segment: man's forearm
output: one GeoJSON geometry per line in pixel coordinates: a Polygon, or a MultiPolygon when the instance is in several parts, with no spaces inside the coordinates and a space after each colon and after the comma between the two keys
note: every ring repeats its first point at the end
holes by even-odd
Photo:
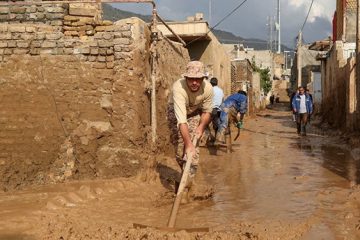
{"type": "Polygon", "coordinates": [[[186,123],[182,123],[180,124],[179,125],[179,129],[184,142],[184,144],[186,147],[191,145],[191,139],[189,131],[188,124],[186,123]]]}
{"type": "Polygon", "coordinates": [[[203,129],[203,131],[206,127],[211,121],[211,114],[209,113],[202,113],[201,116],[199,127],[203,129]]]}

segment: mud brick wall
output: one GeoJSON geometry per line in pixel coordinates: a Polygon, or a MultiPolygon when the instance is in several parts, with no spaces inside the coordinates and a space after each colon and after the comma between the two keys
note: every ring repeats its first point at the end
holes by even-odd
{"type": "MultiPolygon", "coordinates": [[[[21,6],[15,10],[11,7],[1,7],[0,44],[0,188],[6,190],[19,188],[25,185],[64,181],[71,179],[81,179],[123,177],[130,177],[138,174],[149,164],[151,157],[150,136],[150,63],[149,58],[150,32],[147,24],[136,18],[127,19],[115,22],[101,21],[98,5],[56,4],[52,5],[21,6]]],[[[181,74],[189,58],[186,49],[164,40],[158,44],[158,61],[159,69],[157,79],[159,133],[158,145],[162,150],[168,145],[166,118],[166,104],[170,86],[181,74]]]]}
{"type": "Polygon", "coordinates": [[[170,141],[170,133],[168,125],[167,116],[167,105],[170,94],[170,89],[172,88],[172,84],[181,77],[182,74],[185,73],[187,63],[190,61],[189,53],[188,53],[187,49],[183,48],[181,44],[175,43],[174,42],[170,43],[170,41],[166,39],[161,40],[163,41],[158,42],[157,47],[158,60],[157,63],[158,67],[157,74],[157,105],[158,137],[158,148],[161,152],[166,154],[172,157],[174,156],[174,151],[173,146],[170,141]]]}
{"type": "Polygon", "coordinates": [[[246,82],[246,81],[250,80],[248,78],[248,68],[247,61],[245,60],[243,61],[236,61],[232,62],[232,70],[231,89],[231,93],[235,93],[239,91],[239,90],[243,90],[243,87],[246,82]]]}
{"type": "Polygon", "coordinates": [[[332,127],[351,132],[355,130],[357,123],[355,115],[356,95],[354,84],[355,84],[355,59],[353,58],[346,59],[344,56],[344,43],[341,41],[336,41],[333,46],[333,47],[329,53],[329,57],[322,65],[322,83],[323,95],[322,99],[321,112],[324,120],[332,127]]]}

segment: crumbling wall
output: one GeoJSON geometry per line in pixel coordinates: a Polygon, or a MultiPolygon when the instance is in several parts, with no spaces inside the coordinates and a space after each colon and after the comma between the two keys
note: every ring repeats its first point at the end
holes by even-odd
{"type": "Polygon", "coordinates": [[[170,91],[174,82],[182,77],[182,74],[185,73],[187,64],[190,60],[189,54],[187,49],[183,48],[181,44],[171,41],[165,38],[157,44],[157,49],[158,59],[157,63],[158,67],[157,74],[157,120],[157,128],[158,148],[162,150],[166,154],[173,156],[174,152],[173,146],[170,143],[170,133],[167,118],[167,104],[169,101],[170,91]],[[169,56],[174,56],[170,58],[172,62],[169,62],[169,56]]]}
{"type": "Polygon", "coordinates": [[[231,94],[233,94],[239,91],[239,90],[246,90],[246,82],[248,79],[248,64],[247,60],[240,60],[236,61],[233,61],[232,63],[232,67],[231,86],[231,94]],[[245,85],[245,89],[244,88],[245,85]]]}
{"type": "Polygon", "coordinates": [[[352,92],[354,80],[354,66],[355,62],[352,60],[348,60],[344,58],[343,43],[340,41],[336,41],[332,49],[329,54],[329,58],[324,63],[323,69],[325,69],[323,86],[322,114],[331,126],[345,130],[347,126],[352,125],[351,113],[355,110],[351,106],[354,104],[355,98],[354,94],[349,94],[352,92]],[[348,97],[352,96],[351,99],[348,97]]]}
{"type": "Polygon", "coordinates": [[[259,111],[261,107],[263,99],[261,97],[260,74],[254,71],[249,60],[245,59],[246,60],[240,60],[232,61],[231,88],[231,93],[233,94],[239,91],[239,90],[243,90],[247,92],[248,102],[248,114],[252,115],[259,111]]]}
{"type": "MultiPolygon", "coordinates": [[[[20,6],[16,15],[13,11],[14,7],[2,7],[0,11],[2,22],[0,26],[0,101],[0,132],[1,138],[0,149],[0,187],[5,190],[16,188],[29,184],[64,181],[68,179],[85,179],[135,176],[146,166],[152,152],[150,130],[150,63],[149,58],[150,32],[147,25],[139,19],[132,18],[116,22],[102,21],[99,17],[99,9],[97,4],[53,4],[51,5],[20,6]]],[[[161,70],[158,75],[157,86],[159,108],[158,119],[165,119],[165,99],[167,95],[168,87],[182,72],[189,57],[186,50],[179,46],[174,50],[172,44],[164,40],[159,45],[160,56],[158,59],[161,70]]],[[[159,137],[158,146],[166,146],[169,140],[165,137],[159,137]]],[[[160,131],[166,133],[166,126],[161,126],[160,131]]]]}

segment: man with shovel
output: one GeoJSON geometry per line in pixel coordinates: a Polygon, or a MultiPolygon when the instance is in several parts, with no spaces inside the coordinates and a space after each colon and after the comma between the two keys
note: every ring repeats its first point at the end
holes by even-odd
{"type": "Polygon", "coordinates": [[[213,109],[212,103],[213,95],[213,90],[211,84],[207,81],[204,80],[206,76],[203,63],[198,61],[191,61],[188,64],[182,78],[178,80],[173,84],[168,111],[168,119],[171,132],[171,140],[175,147],[176,159],[181,168],[184,169],[186,161],[186,156],[190,154],[193,156],[190,170],[189,179],[186,189],[188,192],[196,172],[199,160],[199,153],[198,144],[194,145],[191,141],[195,138],[200,139],[205,129],[211,120],[211,113],[213,109]]]}

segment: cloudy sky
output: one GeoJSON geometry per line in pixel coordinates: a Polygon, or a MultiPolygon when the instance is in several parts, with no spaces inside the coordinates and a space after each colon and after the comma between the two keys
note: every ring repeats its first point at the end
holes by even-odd
{"type": "MultiPolygon", "coordinates": [[[[258,38],[268,40],[268,33],[267,20],[268,16],[276,16],[277,0],[247,0],[247,2],[232,15],[216,28],[219,29],[229,31],[239,36],[246,38],[258,38]]],[[[212,8],[211,27],[219,21],[244,0],[155,0],[158,9],[159,15],[166,19],[177,20],[185,20],[187,16],[195,15],[196,12],[203,12],[206,19],[209,20],[209,2],[211,1],[212,8]]],[[[331,23],[336,4],[336,0],[315,0],[307,23],[303,34],[305,42],[310,42],[321,39],[331,35],[331,23]]],[[[293,47],[296,36],[304,21],[312,0],[281,0],[282,26],[282,42],[288,46],[293,47]]],[[[151,6],[144,4],[115,4],[114,6],[118,8],[144,14],[151,14],[151,6]]]]}

